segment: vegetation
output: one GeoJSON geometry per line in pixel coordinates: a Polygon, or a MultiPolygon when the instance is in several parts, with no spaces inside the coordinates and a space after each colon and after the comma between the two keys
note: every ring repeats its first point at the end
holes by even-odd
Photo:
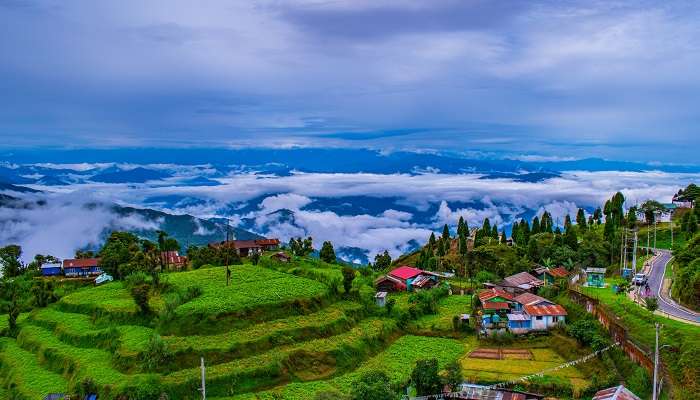
{"type": "Polygon", "coordinates": [[[691,240],[682,248],[678,251],[674,253],[675,261],[674,260],[675,277],[672,290],[673,297],[680,300],[683,304],[700,311],[700,235],[695,235],[695,237],[691,240]]]}

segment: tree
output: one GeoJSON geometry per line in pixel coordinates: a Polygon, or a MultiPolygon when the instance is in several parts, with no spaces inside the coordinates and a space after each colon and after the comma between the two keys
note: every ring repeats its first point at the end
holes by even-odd
{"type": "Polygon", "coordinates": [[[698,231],[698,220],[697,216],[693,213],[686,213],[690,215],[688,219],[687,226],[685,231],[686,233],[686,237],[689,238],[693,237],[698,231]]]}
{"type": "Polygon", "coordinates": [[[20,258],[22,254],[22,250],[20,246],[16,245],[7,245],[7,246],[0,248],[0,265],[2,268],[2,276],[8,278],[16,277],[22,274],[25,267],[21,261],[20,258]]]}
{"type": "Polygon", "coordinates": [[[491,226],[489,218],[485,218],[483,222],[482,229],[484,236],[488,237],[491,233],[491,226]]]}
{"type": "Polygon", "coordinates": [[[466,236],[460,236],[459,239],[459,251],[460,255],[465,256],[463,255],[467,254],[468,248],[468,244],[466,236]]]}
{"type": "Polygon", "coordinates": [[[389,268],[391,264],[391,258],[387,250],[385,250],[383,254],[378,254],[375,256],[375,260],[374,269],[377,271],[381,271],[389,268]]]}
{"type": "Polygon", "coordinates": [[[645,306],[647,310],[653,313],[658,307],[658,301],[656,297],[652,296],[650,297],[646,297],[645,300],[645,306]]]}
{"type": "Polygon", "coordinates": [[[91,250],[76,250],[75,254],[75,258],[78,259],[85,259],[94,258],[95,256],[95,252],[91,250]]]}
{"type": "Polygon", "coordinates": [[[352,388],[352,396],[353,400],[384,400],[396,398],[396,394],[392,389],[389,377],[382,371],[367,371],[360,378],[353,383],[352,388]]]}
{"type": "Polygon", "coordinates": [[[343,286],[346,294],[349,294],[352,287],[352,283],[356,276],[355,271],[353,268],[349,267],[345,266],[347,267],[343,267],[342,271],[343,279],[343,286]]]}
{"type": "Polygon", "coordinates": [[[461,365],[456,361],[452,361],[446,365],[446,373],[443,379],[443,383],[448,386],[454,391],[463,382],[461,365]]]}
{"type": "Polygon", "coordinates": [[[58,263],[60,262],[55,256],[49,255],[36,254],[34,258],[25,268],[26,271],[31,271],[32,273],[36,273],[40,272],[41,268],[44,264],[53,263],[58,263]]]}
{"type": "Polygon", "coordinates": [[[436,242],[436,238],[434,232],[431,232],[431,234],[428,241],[428,247],[432,250],[436,249],[435,248],[436,242]]]}
{"type": "Polygon", "coordinates": [[[54,291],[54,281],[50,280],[36,280],[31,287],[31,291],[33,298],[34,305],[38,307],[45,307],[50,304],[58,300],[58,295],[57,297],[54,291]]]}
{"type": "Polygon", "coordinates": [[[141,240],[133,233],[116,231],[111,233],[99,253],[101,260],[101,269],[119,279],[122,278],[140,267],[132,263],[135,254],[141,251],[141,240]]]}
{"type": "Polygon", "coordinates": [[[641,204],[639,209],[644,215],[646,223],[650,225],[654,223],[656,219],[656,216],[665,211],[665,207],[657,201],[653,200],[648,200],[641,204]]]}
{"type": "Polygon", "coordinates": [[[411,375],[411,379],[417,391],[417,395],[422,396],[441,393],[441,381],[439,375],[438,362],[436,358],[424,359],[417,361],[411,375]]]}
{"type": "Polygon", "coordinates": [[[327,263],[335,263],[336,261],[336,256],[332,243],[329,241],[324,241],[319,255],[320,259],[327,263]]]}
{"type": "Polygon", "coordinates": [[[576,227],[570,224],[566,229],[564,235],[563,240],[563,244],[564,244],[570,247],[571,249],[576,250],[578,247],[578,239],[576,231],[576,227]]]}
{"type": "Polygon", "coordinates": [[[576,220],[579,230],[584,231],[587,227],[585,212],[582,208],[579,208],[577,213],[576,220]]]}
{"type": "Polygon", "coordinates": [[[447,224],[445,224],[443,228],[441,239],[444,241],[448,241],[450,239],[450,235],[449,228],[447,224]]]}
{"type": "Polygon", "coordinates": [[[467,221],[466,222],[462,216],[460,216],[458,223],[457,230],[458,236],[461,237],[467,237],[469,234],[469,229],[467,221]]]}
{"type": "Polygon", "coordinates": [[[637,225],[637,208],[636,206],[632,206],[628,211],[627,217],[626,220],[627,226],[631,228],[637,225]]]}
{"type": "Polygon", "coordinates": [[[394,298],[390,298],[386,301],[385,306],[386,312],[389,317],[392,313],[392,311],[396,303],[396,301],[394,298]]]}
{"type": "Polygon", "coordinates": [[[531,235],[533,235],[541,232],[541,226],[540,221],[538,216],[536,216],[533,218],[531,230],[531,235]]]}
{"type": "Polygon", "coordinates": [[[29,282],[23,277],[4,277],[0,283],[0,307],[4,313],[8,314],[8,330],[10,335],[13,336],[17,334],[17,320],[23,309],[27,306],[29,282]]]}

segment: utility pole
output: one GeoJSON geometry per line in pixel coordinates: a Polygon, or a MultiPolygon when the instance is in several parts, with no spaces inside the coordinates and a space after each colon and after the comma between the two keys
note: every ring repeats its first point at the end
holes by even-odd
{"type": "Polygon", "coordinates": [[[637,232],[635,229],[634,234],[634,238],[633,253],[632,260],[634,273],[636,274],[637,270],[637,249],[638,239],[637,232]]]}
{"type": "Polygon", "coordinates": [[[656,334],[655,345],[654,369],[653,374],[653,387],[652,400],[657,400],[657,383],[658,379],[659,347],[659,332],[660,326],[658,322],[655,325],[656,334]]]}
{"type": "Polygon", "coordinates": [[[206,400],[206,390],[205,385],[206,373],[206,369],[204,363],[204,358],[202,357],[200,358],[201,362],[200,366],[201,370],[201,388],[197,389],[202,392],[202,400],[206,400]]]}
{"type": "Polygon", "coordinates": [[[231,251],[230,244],[231,246],[230,239],[230,227],[228,219],[227,218],[226,233],[226,237],[225,246],[224,248],[226,252],[226,261],[225,259],[226,267],[226,286],[230,286],[230,278],[231,274],[229,264],[229,252],[231,251]]]}
{"type": "Polygon", "coordinates": [[[656,217],[655,215],[654,224],[654,249],[656,249],[656,234],[657,224],[656,217]]]}

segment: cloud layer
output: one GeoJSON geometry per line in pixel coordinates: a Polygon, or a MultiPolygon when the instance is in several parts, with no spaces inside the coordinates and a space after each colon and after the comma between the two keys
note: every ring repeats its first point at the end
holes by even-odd
{"type": "Polygon", "coordinates": [[[592,155],[630,159],[694,162],[695,157],[700,53],[700,4],[682,1],[577,1],[573,2],[523,1],[292,1],[267,0],[252,2],[208,1],[206,6],[185,1],[121,1],[89,2],[27,1],[1,3],[0,87],[13,101],[0,109],[0,137],[6,145],[109,146],[221,146],[370,146],[379,148],[516,150],[550,157],[592,155]]]}

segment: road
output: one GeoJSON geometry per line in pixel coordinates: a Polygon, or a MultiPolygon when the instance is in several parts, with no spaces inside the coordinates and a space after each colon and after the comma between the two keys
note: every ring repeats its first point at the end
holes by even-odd
{"type": "Polygon", "coordinates": [[[671,251],[666,250],[656,249],[656,252],[660,254],[655,260],[649,275],[648,282],[653,293],[657,293],[659,310],[664,313],[682,319],[700,323],[700,313],[695,312],[679,305],[669,297],[668,293],[664,293],[663,288],[664,273],[672,257],[671,251]]]}

